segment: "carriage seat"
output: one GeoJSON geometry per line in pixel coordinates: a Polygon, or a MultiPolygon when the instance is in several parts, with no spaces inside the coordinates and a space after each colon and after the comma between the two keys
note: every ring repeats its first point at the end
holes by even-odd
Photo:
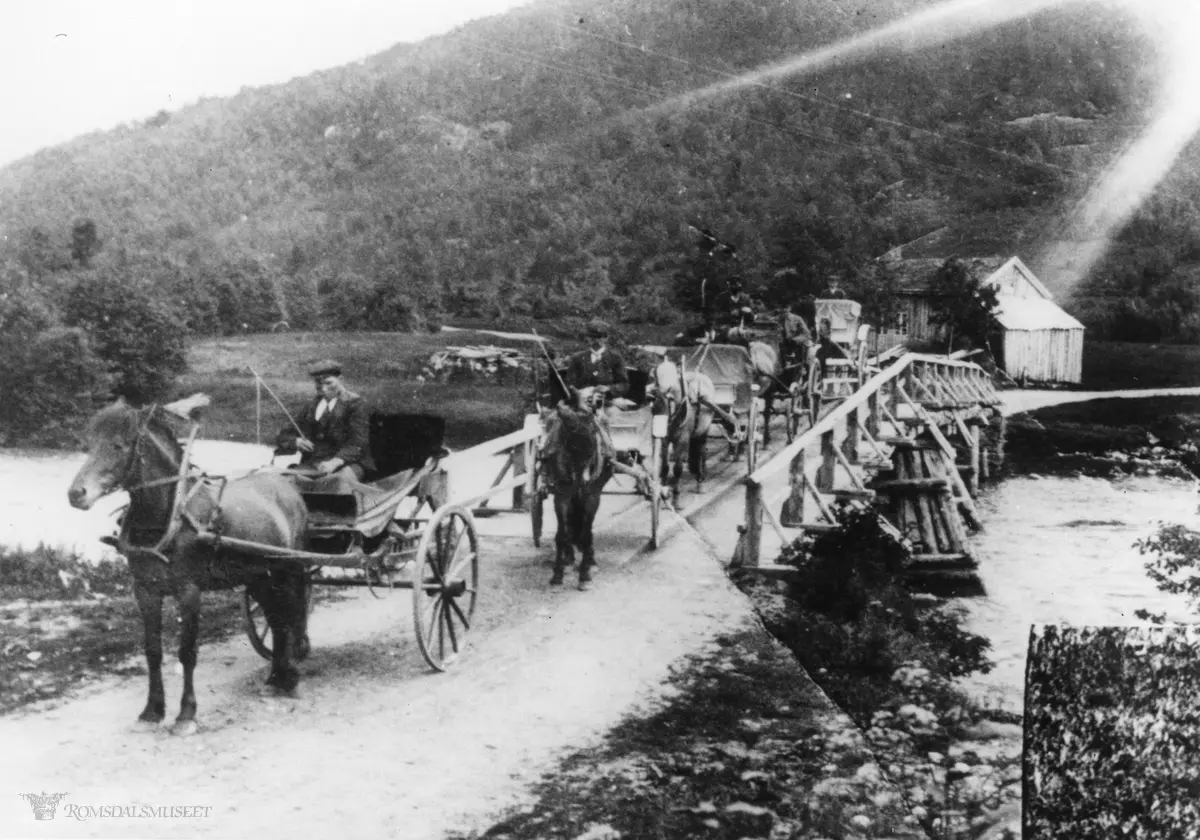
{"type": "Polygon", "coordinates": [[[410,492],[414,495],[444,497],[445,472],[437,467],[438,460],[450,453],[443,444],[445,419],[434,415],[373,412],[369,420],[369,444],[376,468],[359,482],[350,471],[343,470],[328,476],[318,476],[301,469],[291,471],[309,510],[311,522],[317,527],[353,524],[383,505],[393,505],[397,492],[410,485],[410,492]]]}

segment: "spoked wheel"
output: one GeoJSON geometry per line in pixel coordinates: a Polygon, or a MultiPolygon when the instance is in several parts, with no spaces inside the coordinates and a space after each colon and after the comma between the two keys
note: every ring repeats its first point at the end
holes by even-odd
{"type": "Polygon", "coordinates": [[[790,388],[787,414],[785,418],[786,438],[788,444],[792,443],[798,433],[801,415],[804,411],[804,390],[798,385],[794,385],[790,388]]]}
{"type": "Polygon", "coordinates": [[[454,505],[440,508],[427,525],[418,547],[413,570],[413,592],[414,626],[421,653],[432,668],[442,672],[455,662],[464,649],[476,602],[479,574],[477,534],[471,513],[461,506],[454,505]]]}
{"type": "MultiPolygon", "coordinates": [[[[250,595],[249,591],[244,589],[242,609],[243,628],[252,647],[264,659],[271,660],[273,653],[272,641],[273,635],[262,606],[250,595]]],[[[313,586],[311,577],[306,578],[305,591],[306,610],[311,616],[312,608],[312,594],[313,586]]]]}

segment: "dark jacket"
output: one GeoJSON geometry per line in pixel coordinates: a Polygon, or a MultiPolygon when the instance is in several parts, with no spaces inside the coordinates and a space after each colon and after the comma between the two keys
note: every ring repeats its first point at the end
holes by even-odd
{"type": "Polygon", "coordinates": [[[626,395],[629,386],[628,375],[623,358],[614,350],[605,346],[598,361],[592,362],[592,350],[586,350],[572,356],[566,370],[565,378],[568,385],[580,389],[601,385],[608,386],[612,397],[622,397],[626,395]]]}
{"type": "MultiPolygon", "coordinates": [[[[373,472],[375,467],[369,448],[369,431],[367,411],[362,396],[347,391],[339,398],[332,410],[326,411],[320,420],[316,420],[316,410],[321,401],[319,396],[310,401],[296,419],[297,425],[314,445],[314,452],[302,454],[301,464],[316,464],[335,457],[340,458],[348,465],[359,464],[368,473],[373,472]]],[[[282,453],[296,452],[297,431],[288,426],[280,432],[277,438],[277,446],[282,453]]]]}

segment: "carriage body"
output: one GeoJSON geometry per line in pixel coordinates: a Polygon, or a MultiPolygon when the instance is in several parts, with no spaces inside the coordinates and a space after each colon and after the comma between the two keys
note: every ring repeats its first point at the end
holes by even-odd
{"type": "Polygon", "coordinates": [[[826,404],[843,400],[855,392],[869,376],[867,356],[870,327],[861,322],[861,304],[853,300],[841,299],[817,299],[815,303],[815,315],[818,332],[822,323],[828,319],[831,327],[830,338],[845,354],[845,358],[830,358],[826,360],[825,369],[817,387],[820,401],[826,404]]]}
{"type": "Polygon", "coordinates": [[[735,344],[718,344],[706,343],[685,351],[681,359],[684,372],[699,372],[707,375],[713,384],[715,392],[714,408],[720,416],[723,412],[727,424],[732,418],[731,446],[734,452],[744,450],[749,471],[756,469],[759,418],[757,407],[757,374],[749,347],[735,344]]]}
{"type": "MultiPolygon", "coordinates": [[[[277,563],[306,565],[310,585],[383,587],[412,590],[414,626],[421,654],[434,669],[443,670],[460,656],[473,613],[478,585],[478,540],[472,515],[468,509],[449,503],[449,479],[441,460],[450,453],[443,445],[445,420],[431,415],[376,414],[371,415],[369,445],[378,470],[363,483],[340,474],[315,478],[300,471],[286,470],[300,491],[309,513],[303,551],[284,551],[265,546],[238,546],[243,550],[277,563]]],[[[261,610],[248,593],[244,597],[243,614],[245,629],[253,647],[265,658],[271,657],[270,632],[261,610]]]]}

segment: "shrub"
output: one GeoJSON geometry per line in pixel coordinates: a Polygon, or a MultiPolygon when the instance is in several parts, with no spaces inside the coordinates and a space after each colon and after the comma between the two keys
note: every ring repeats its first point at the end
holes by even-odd
{"type": "Polygon", "coordinates": [[[908,560],[908,549],[883,530],[873,512],[845,509],[838,514],[840,528],[809,541],[806,537],[787,547],[777,562],[796,566],[799,576],[789,585],[788,596],[794,603],[787,627],[781,629],[785,641],[834,701],[860,722],[869,721],[871,713],[895,694],[891,679],[898,668],[915,661],[942,679],[990,670],[988,639],[963,630],[961,611],[945,606],[922,606],[903,584],[900,574],[908,560]]]}
{"type": "Polygon", "coordinates": [[[68,325],[81,327],[87,332],[96,355],[104,362],[112,376],[112,392],[137,403],[143,403],[165,394],[171,387],[176,375],[186,370],[186,327],[170,308],[112,269],[85,275],[71,288],[67,296],[65,319],[68,325]]]}

